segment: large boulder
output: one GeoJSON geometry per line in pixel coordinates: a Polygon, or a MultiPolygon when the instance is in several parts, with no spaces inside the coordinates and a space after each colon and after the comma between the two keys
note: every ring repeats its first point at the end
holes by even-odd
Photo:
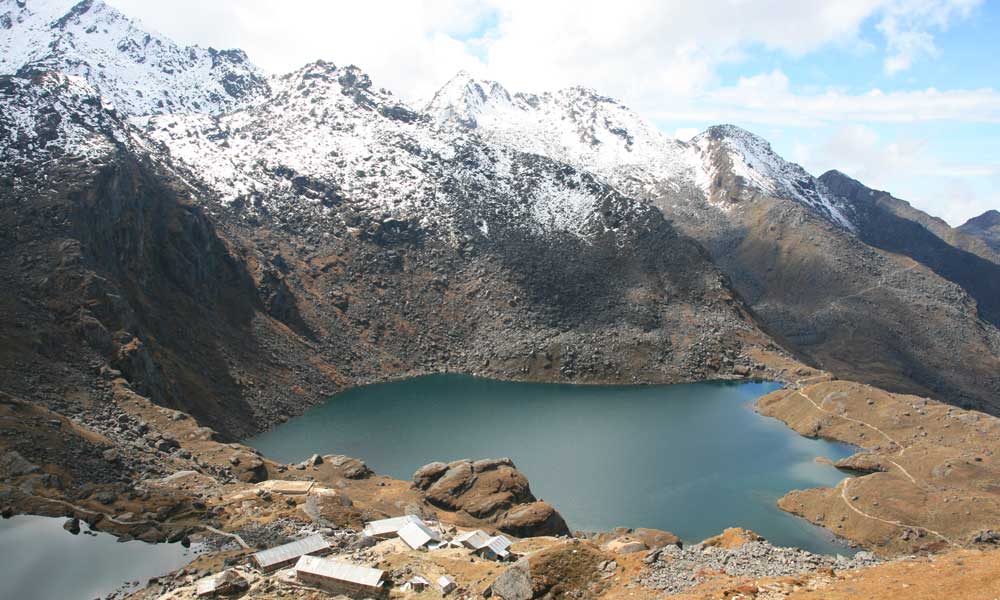
{"type": "Polygon", "coordinates": [[[320,460],[320,464],[325,463],[331,465],[334,471],[342,477],[353,480],[366,479],[374,475],[373,471],[364,462],[359,459],[342,455],[324,455],[320,460]]]}
{"type": "Polygon", "coordinates": [[[531,503],[516,507],[508,511],[498,523],[498,528],[504,532],[519,537],[570,535],[570,531],[563,517],[550,505],[542,500],[531,503]]]}
{"type": "Polygon", "coordinates": [[[671,546],[682,547],[682,541],[678,536],[668,531],[646,528],[638,528],[631,531],[630,536],[642,542],[649,548],[661,548],[667,546],[671,546]]]}
{"type": "Polygon", "coordinates": [[[230,458],[231,469],[235,478],[240,481],[248,483],[258,483],[268,479],[268,473],[265,462],[257,456],[247,451],[239,451],[230,458]]]}
{"type": "Polygon", "coordinates": [[[532,493],[527,479],[509,458],[476,460],[460,460],[449,463],[436,462],[426,465],[415,472],[413,478],[413,486],[421,492],[429,504],[446,510],[465,513],[476,518],[494,521],[500,530],[518,537],[529,537],[543,535],[566,535],[570,533],[565,521],[553,507],[536,499],[532,493]]]}
{"type": "Polygon", "coordinates": [[[491,518],[517,505],[536,501],[530,490],[527,478],[519,472],[509,458],[474,461],[468,460],[455,461],[446,465],[442,463],[432,463],[421,468],[414,474],[413,481],[415,487],[422,492],[429,503],[440,508],[453,511],[463,511],[476,518],[491,518]]]}

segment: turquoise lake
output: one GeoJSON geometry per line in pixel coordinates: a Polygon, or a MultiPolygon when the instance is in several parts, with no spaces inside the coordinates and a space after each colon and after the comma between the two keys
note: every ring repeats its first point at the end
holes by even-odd
{"type": "Polygon", "coordinates": [[[854,453],[848,445],[801,437],[777,420],[761,416],[751,409],[756,398],[781,387],[773,383],[706,383],[653,386],[583,386],[504,382],[447,374],[355,388],[334,396],[326,403],[247,442],[274,460],[298,463],[314,453],[345,454],[361,458],[378,473],[408,480],[416,469],[429,462],[509,456],[530,481],[534,494],[556,506],[573,530],[608,530],[618,526],[669,529],[687,542],[696,542],[735,525],[755,530],[776,545],[794,546],[827,554],[852,552],[825,531],[778,509],[775,501],[790,490],[834,485],[848,475],[814,459],[821,456],[836,460],[854,453]]]}

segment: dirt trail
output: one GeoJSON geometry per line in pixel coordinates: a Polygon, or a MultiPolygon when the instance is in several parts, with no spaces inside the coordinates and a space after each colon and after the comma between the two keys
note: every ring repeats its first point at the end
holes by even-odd
{"type": "Polygon", "coordinates": [[[903,528],[925,531],[939,538],[954,547],[962,547],[942,534],[929,528],[917,525],[908,524],[895,520],[886,519],[872,515],[854,506],[848,496],[848,490],[853,479],[845,478],[839,485],[841,488],[841,497],[845,504],[854,512],[866,518],[903,528]]]}
{"type": "MultiPolygon", "coordinates": [[[[907,447],[879,428],[864,421],[831,411],[823,407],[826,401],[844,392],[835,392],[827,395],[820,403],[816,403],[807,393],[803,385],[806,381],[825,376],[813,376],[796,380],[795,385],[795,392],[809,402],[816,410],[866,427],[878,433],[899,449],[897,457],[903,456],[907,447]]],[[[899,527],[921,530],[931,534],[956,547],[960,547],[941,533],[922,526],[906,524],[895,520],[884,519],[870,514],[854,506],[848,496],[848,490],[854,479],[846,478],[839,485],[841,489],[841,497],[845,504],[854,512],[864,517],[899,527]]],[[[886,458],[887,461],[897,468],[910,482],[919,487],[923,487],[904,467],[894,460],[886,458]]]]}

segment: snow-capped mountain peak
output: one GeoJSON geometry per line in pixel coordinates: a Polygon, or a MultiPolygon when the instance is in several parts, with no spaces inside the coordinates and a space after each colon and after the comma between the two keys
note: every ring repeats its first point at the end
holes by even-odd
{"type": "Polygon", "coordinates": [[[109,102],[131,117],[178,112],[201,112],[215,114],[253,103],[268,93],[267,81],[242,51],[180,46],[165,38],[145,30],[136,22],[100,0],[84,0],[75,4],[62,0],[0,0],[0,73],[12,74],[30,64],[83,77],[109,102]]]}
{"type": "Polygon", "coordinates": [[[425,109],[439,124],[455,123],[468,128],[477,128],[479,117],[485,113],[498,111],[508,111],[515,108],[510,94],[502,85],[494,81],[475,79],[467,72],[463,70],[445,84],[435,95],[425,109]]]}
{"type": "Polygon", "coordinates": [[[499,83],[475,78],[461,71],[438,92],[425,110],[440,126],[473,129],[489,141],[531,153],[538,154],[588,170],[632,197],[647,198],[680,209],[682,205],[706,201],[719,210],[730,211],[744,191],[791,199],[808,207],[840,227],[854,229],[844,209],[823,184],[800,167],[781,158],[763,138],[733,125],[719,125],[710,128],[687,143],[676,140],[614,99],[579,86],[538,94],[510,93],[499,83]],[[719,189],[722,179],[735,183],[735,189],[719,189]],[[719,178],[723,172],[735,177],[719,178]]]}
{"type": "Polygon", "coordinates": [[[743,187],[773,196],[788,198],[804,204],[839,226],[853,231],[854,226],[848,217],[847,207],[819,180],[808,173],[800,165],[787,161],[777,154],[764,138],[735,125],[724,124],[713,126],[692,139],[691,143],[698,148],[705,160],[706,169],[711,177],[724,167],[726,162],[743,187]],[[726,160],[720,161],[720,151],[726,160]]]}
{"type": "Polygon", "coordinates": [[[461,71],[439,91],[424,110],[439,126],[473,129],[481,136],[493,142],[524,152],[546,156],[588,170],[614,185],[627,194],[636,195],[655,183],[659,175],[683,173],[688,181],[694,181],[695,156],[684,144],[668,137],[628,108],[611,98],[579,86],[539,94],[510,92],[498,82],[476,79],[461,71]]]}

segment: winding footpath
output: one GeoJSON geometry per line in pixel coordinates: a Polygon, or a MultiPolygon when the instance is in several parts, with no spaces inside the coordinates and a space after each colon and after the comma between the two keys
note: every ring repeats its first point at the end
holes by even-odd
{"type": "MultiPolygon", "coordinates": [[[[831,411],[823,407],[827,400],[836,397],[844,392],[836,392],[829,394],[818,404],[806,393],[805,382],[811,379],[815,379],[827,376],[821,375],[800,379],[795,382],[795,392],[810,403],[817,411],[861,425],[875,431],[887,440],[894,446],[900,448],[896,458],[904,455],[907,447],[879,428],[864,421],[831,411]]],[[[960,546],[939,532],[933,530],[923,526],[908,524],[895,520],[886,519],[872,515],[860,509],[853,504],[848,495],[849,488],[854,479],[846,478],[837,486],[841,488],[841,498],[848,508],[863,517],[898,527],[924,531],[939,538],[952,546],[958,547],[960,546]]],[[[887,461],[897,468],[910,482],[919,487],[924,488],[904,467],[894,460],[886,457],[887,461]]]]}

